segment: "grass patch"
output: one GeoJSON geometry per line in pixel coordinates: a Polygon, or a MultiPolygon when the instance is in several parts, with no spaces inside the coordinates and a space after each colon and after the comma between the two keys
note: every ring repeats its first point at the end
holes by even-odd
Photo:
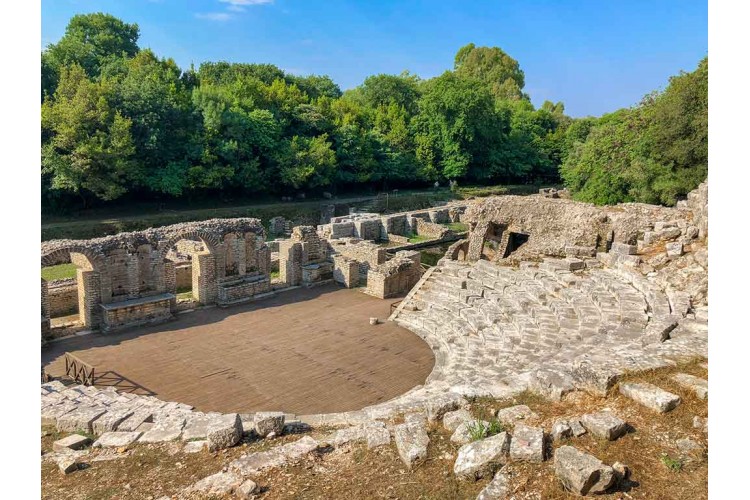
{"type": "Polygon", "coordinates": [[[496,419],[492,419],[488,423],[481,420],[477,420],[468,425],[469,434],[471,441],[475,441],[501,433],[506,429],[503,424],[496,419]]]}
{"type": "Polygon", "coordinates": [[[433,238],[421,235],[420,235],[413,234],[408,237],[408,242],[411,243],[419,243],[429,241],[431,241],[433,238]]]}
{"type": "Polygon", "coordinates": [[[280,277],[280,272],[278,271],[271,271],[270,274],[270,278],[273,279],[279,279],[280,277]]]}
{"type": "Polygon", "coordinates": [[[451,222],[453,223],[449,223],[443,224],[447,227],[453,231],[457,233],[465,232],[468,231],[468,225],[460,222],[451,222]]]}
{"type": "Polygon", "coordinates": [[[47,281],[53,281],[67,279],[76,277],[76,265],[70,263],[46,267],[41,268],[41,278],[47,281]]]}
{"type": "Polygon", "coordinates": [[[185,292],[178,292],[175,297],[179,300],[184,301],[189,300],[193,300],[193,295],[192,290],[189,290],[185,292]]]}
{"type": "Polygon", "coordinates": [[[670,471],[675,472],[680,472],[683,467],[681,460],[672,458],[666,454],[661,456],[660,460],[670,471]]]}

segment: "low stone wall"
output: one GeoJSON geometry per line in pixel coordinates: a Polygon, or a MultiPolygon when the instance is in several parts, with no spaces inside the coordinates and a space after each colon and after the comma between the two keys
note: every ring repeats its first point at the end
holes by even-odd
{"type": "Polygon", "coordinates": [[[397,253],[392,259],[385,263],[370,269],[367,274],[367,287],[365,292],[379,298],[388,298],[400,295],[408,292],[419,280],[422,274],[422,270],[420,264],[420,256],[419,252],[402,251],[397,253]]]}
{"type": "Polygon", "coordinates": [[[217,305],[223,306],[247,301],[256,296],[270,291],[270,279],[264,275],[250,277],[245,277],[235,280],[218,284],[218,288],[217,305]]]}
{"type": "Polygon", "coordinates": [[[334,266],[333,271],[333,279],[338,283],[342,284],[348,288],[353,288],[359,285],[360,270],[358,262],[343,255],[335,255],[332,257],[334,266]]]}
{"type": "Polygon", "coordinates": [[[192,287],[192,262],[183,262],[175,265],[175,283],[178,290],[192,287]]]}
{"type": "Polygon", "coordinates": [[[347,239],[329,240],[330,253],[334,255],[342,255],[357,262],[359,267],[359,276],[357,281],[361,285],[366,284],[368,277],[368,271],[371,267],[386,263],[387,253],[387,249],[371,242],[352,238],[347,239]]]}
{"type": "Polygon", "coordinates": [[[409,242],[409,238],[405,236],[403,236],[396,234],[388,233],[387,237],[388,241],[396,243],[404,244],[408,244],[409,242]]]}
{"type": "Polygon", "coordinates": [[[451,230],[445,226],[440,224],[426,221],[422,219],[416,219],[416,234],[436,239],[441,239],[453,233],[451,230]]]}
{"type": "Polygon", "coordinates": [[[49,283],[48,290],[49,313],[50,317],[57,317],[70,315],[77,311],[78,307],[78,289],[75,277],[70,279],[53,281],[49,283]]]}
{"type": "Polygon", "coordinates": [[[173,317],[173,311],[176,306],[176,297],[172,294],[162,294],[157,296],[129,300],[119,303],[101,304],[102,314],[102,331],[106,332],[136,325],[140,325],[167,321],[173,317]]]}

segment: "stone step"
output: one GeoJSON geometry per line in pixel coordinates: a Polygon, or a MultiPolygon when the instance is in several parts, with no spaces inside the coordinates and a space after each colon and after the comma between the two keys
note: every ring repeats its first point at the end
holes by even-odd
{"type": "Polygon", "coordinates": [[[648,408],[661,413],[665,413],[674,409],[680,404],[681,398],[677,395],[668,392],[650,383],[621,383],[619,387],[620,393],[648,408]]]}

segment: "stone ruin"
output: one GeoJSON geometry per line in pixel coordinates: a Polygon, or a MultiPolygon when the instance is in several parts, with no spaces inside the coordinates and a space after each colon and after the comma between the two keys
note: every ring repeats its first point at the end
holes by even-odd
{"type": "MultiPolygon", "coordinates": [[[[269,291],[270,253],[265,243],[265,232],[258,219],[238,218],[186,223],[87,240],[55,240],[42,243],[41,267],[70,262],[77,266],[76,285],[80,324],[87,328],[107,331],[128,326],[162,321],[171,318],[176,312],[176,292],[178,288],[178,269],[189,263],[193,296],[199,304],[228,305],[244,301],[269,291]]],[[[41,280],[41,322],[43,339],[50,335],[50,317],[53,312],[55,292],[46,281],[41,280]]],[[[186,279],[182,271],[180,281],[184,283],[186,279]]]]}
{"type": "MultiPolygon", "coordinates": [[[[389,319],[417,334],[434,350],[436,363],[426,382],[395,398],[354,411],[298,417],[294,425],[339,428],[318,440],[308,435],[262,451],[247,453],[186,489],[184,493],[241,494],[256,489],[253,480],[260,472],[293,464],[318,448],[330,449],[361,440],[369,449],[393,443],[408,469],[426,459],[429,442],[427,424],[439,422],[461,440],[453,470],[457,479],[470,480],[494,475],[478,498],[502,498],[511,491],[510,478],[495,462],[544,462],[549,459],[545,442],[571,440],[554,449],[554,473],[565,488],[578,495],[598,494],[627,477],[627,468],[618,462],[610,466],[573,446],[574,438],[588,432],[598,439],[612,441],[622,438],[630,425],[612,410],[556,420],[550,429],[530,424],[535,419],[528,406],[518,405],[499,410],[495,415],[509,430],[474,441],[464,435],[472,417],[464,408],[473,397],[513,398],[527,390],[555,402],[578,390],[606,398],[624,374],[665,367],[708,355],[707,237],[708,192],[705,183],[674,208],[629,204],[603,208],[542,195],[492,198],[471,204],[463,219],[471,228],[467,238],[454,243],[435,267],[421,273],[417,253],[401,252],[383,263],[375,245],[350,236],[328,240],[311,227],[294,228],[291,239],[279,244],[287,280],[334,279],[350,287],[362,277],[361,264],[366,262],[367,292],[387,298],[395,288],[412,287],[389,319]]],[[[80,386],[69,388],[54,382],[42,385],[42,419],[64,432],[82,431],[98,436],[97,447],[185,440],[185,451],[206,448],[215,450],[235,445],[244,431],[264,437],[286,432],[284,413],[204,414],[180,403],[80,386]]],[[[108,265],[134,269],[126,281],[136,293],[134,277],[148,276],[147,269],[166,268],[163,258],[175,241],[166,235],[199,238],[213,257],[215,280],[222,281],[217,270],[228,265],[222,251],[243,246],[225,243],[228,233],[245,242],[261,235],[249,221],[233,228],[225,220],[183,233],[171,227],[161,229],[158,235],[133,233],[87,242],[50,242],[43,250],[43,264],[64,260],[62,254],[76,254],[70,260],[91,266],[78,273],[98,272],[97,290],[109,290],[123,279],[106,272],[108,265]]],[[[619,384],[620,395],[661,415],[680,405],[680,397],[651,384],[624,382],[619,384]]],[[[706,400],[708,382],[692,375],[677,374],[672,377],[682,387],[706,400]]],[[[71,464],[70,453],[52,455],[66,474],[71,464]]],[[[248,271],[251,253],[258,262],[262,244],[244,253],[248,271]]],[[[707,432],[706,421],[696,416],[692,426],[707,432]]]]}

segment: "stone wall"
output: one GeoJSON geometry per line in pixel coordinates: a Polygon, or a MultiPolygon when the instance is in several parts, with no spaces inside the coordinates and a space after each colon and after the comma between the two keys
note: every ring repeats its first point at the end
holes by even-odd
{"type": "MultiPolygon", "coordinates": [[[[138,324],[137,316],[141,313],[144,321],[151,321],[153,316],[160,317],[164,308],[161,304],[157,315],[149,301],[134,300],[173,294],[178,286],[178,275],[173,260],[191,258],[192,287],[194,296],[202,304],[215,303],[217,296],[217,283],[249,273],[268,273],[270,265],[270,253],[264,242],[265,233],[259,219],[237,218],[186,223],[86,240],[53,240],[42,243],[41,267],[71,262],[77,266],[78,299],[81,322],[86,328],[99,328],[104,321],[109,328],[130,321],[138,324]],[[123,313],[118,312],[118,307],[123,307],[123,313]]],[[[181,268],[179,282],[184,285],[186,270],[181,268]]],[[[49,319],[49,292],[45,314],[49,319]]]]}
{"type": "Polygon", "coordinates": [[[175,284],[175,290],[181,290],[193,287],[192,286],[192,265],[191,261],[186,263],[177,264],[174,266],[175,284]]]}
{"type": "Polygon", "coordinates": [[[355,238],[328,240],[331,255],[342,255],[358,263],[359,272],[359,276],[357,280],[359,284],[366,284],[370,267],[376,266],[385,262],[387,257],[387,250],[383,247],[368,241],[364,241],[355,238]]]}
{"type": "Polygon", "coordinates": [[[75,277],[70,279],[49,282],[47,291],[48,295],[49,311],[48,313],[50,317],[57,317],[69,315],[75,313],[78,308],[78,288],[75,277]]]}
{"type": "Polygon", "coordinates": [[[365,292],[379,298],[390,298],[407,293],[419,280],[422,274],[422,270],[419,261],[419,252],[398,252],[392,259],[385,263],[369,269],[367,279],[367,287],[365,292]]]}
{"type": "Polygon", "coordinates": [[[431,222],[421,219],[416,219],[416,234],[422,236],[434,239],[441,239],[454,233],[451,230],[445,226],[440,224],[431,222]]]}
{"type": "Polygon", "coordinates": [[[358,286],[360,273],[359,263],[357,261],[342,255],[335,255],[332,257],[334,266],[333,271],[333,280],[343,285],[348,288],[353,288],[358,286]]]}

